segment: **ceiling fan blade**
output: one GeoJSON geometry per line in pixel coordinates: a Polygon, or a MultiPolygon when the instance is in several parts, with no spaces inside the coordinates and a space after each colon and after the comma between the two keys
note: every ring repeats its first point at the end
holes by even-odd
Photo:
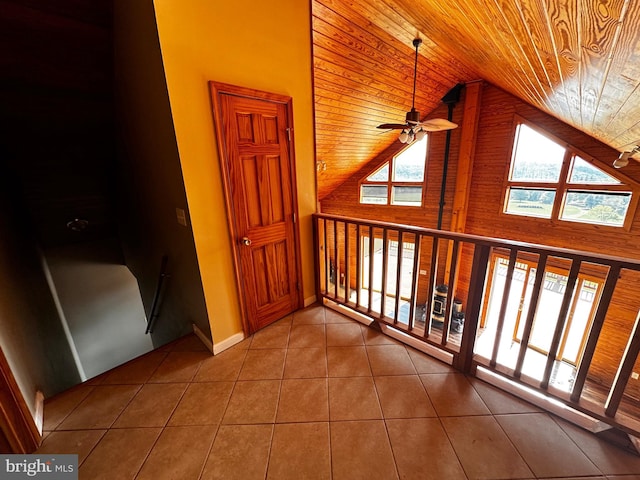
{"type": "Polygon", "coordinates": [[[419,123],[420,126],[426,131],[434,132],[439,131],[450,130],[458,127],[458,125],[445,119],[439,118],[429,119],[419,123]]]}
{"type": "Polygon", "coordinates": [[[387,124],[382,124],[378,126],[377,127],[377,128],[382,129],[403,129],[407,128],[407,125],[405,124],[393,124],[389,123],[387,124]]]}

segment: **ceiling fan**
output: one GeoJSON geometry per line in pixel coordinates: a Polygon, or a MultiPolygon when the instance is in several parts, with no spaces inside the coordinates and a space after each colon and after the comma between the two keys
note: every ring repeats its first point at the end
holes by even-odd
{"type": "Polygon", "coordinates": [[[438,118],[420,121],[420,112],[415,109],[416,80],[417,76],[418,50],[423,41],[419,38],[414,38],[413,43],[415,50],[414,77],[413,86],[412,109],[406,113],[406,120],[404,124],[398,124],[388,123],[379,125],[377,128],[382,129],[401,129],[402,131],[398,138],[401,143],[410,143],[414,140],[421,140],[429,132],[442,131],[456,128],[458,125],[445,119],[438,118]]]}

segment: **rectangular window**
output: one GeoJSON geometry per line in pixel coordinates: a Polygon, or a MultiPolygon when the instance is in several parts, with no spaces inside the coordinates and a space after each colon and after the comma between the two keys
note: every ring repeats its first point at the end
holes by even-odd
{"type": "Polygon", "coordinates": [[[567,191],[564,207],[561,213],[561,219],[589,223],[597,223],[606,225],[623,226],[631,198],[631,192],[602,193],[585,191],[571,191],[567,191]]]}
{"type": "Polygon", "coordinates": [[[387,186],[375,185],[362,185],[361,192],[361,203],[368,204],[387,204],[387,196],[388,198],[387,186]]]}
{"type": "Polygon", "coordinates": [[[547,218],[551,218],[552,214],[552,210],[555,198],[555,191],[548,189],[530,189],[515,187],[509,189],[509,193],[506,206],[506,213],[547,218]]]}

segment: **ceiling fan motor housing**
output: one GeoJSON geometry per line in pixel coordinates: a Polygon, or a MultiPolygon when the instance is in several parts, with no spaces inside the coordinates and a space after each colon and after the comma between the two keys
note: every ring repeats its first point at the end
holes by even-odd
{"type": "Polygon", "coordinates": [[[406,115],[406,122],[410,124],[416,124],[420,122],[420,112],[418,111],[414,108],[412,108],[411,111],[407,112],[406,115]]]}

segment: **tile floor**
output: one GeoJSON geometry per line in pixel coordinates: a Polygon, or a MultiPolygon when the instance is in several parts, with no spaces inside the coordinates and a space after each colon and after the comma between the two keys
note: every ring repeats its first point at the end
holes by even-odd
{"type": "Polygon", "coordinates": [[[315,306],[291,315],[213,358],[194,336],[188,336],[50,399],[45,405],[45,437],[39,453],[78,453],[80,462],[79,477],[86,480],[105,479],[349,479],[532,479],[536,478],[640,480],[640,459],[532,406],[391,339],[323,307],[315,306]]]}

